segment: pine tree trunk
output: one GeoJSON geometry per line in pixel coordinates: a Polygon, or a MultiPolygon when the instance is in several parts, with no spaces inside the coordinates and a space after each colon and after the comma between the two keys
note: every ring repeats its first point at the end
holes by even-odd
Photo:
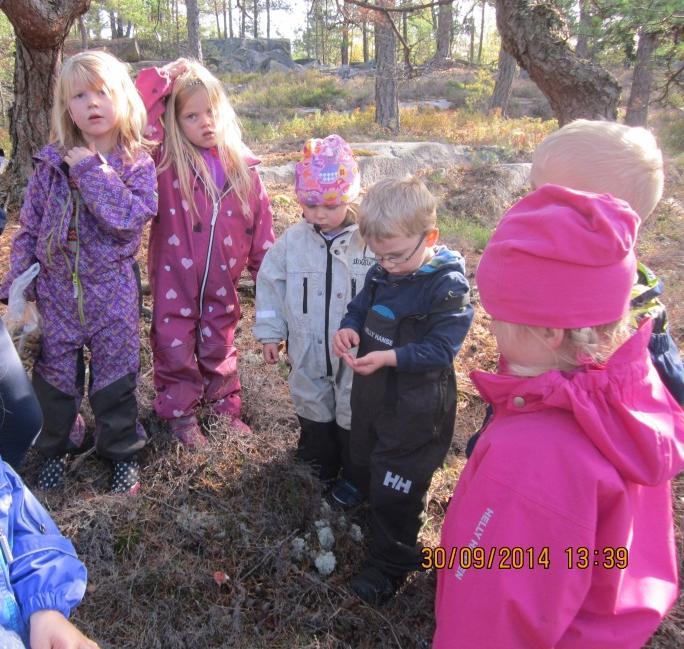
{"type": "Polygon", "coordinates": [[[217,0],[213,0],[215,17],[217,30],[217,38],[220,39],[221,37],[221,31],[219,11],[218,4],[217,0]]]}
{"type": "Polygon", "coordinates": [[[253,37],[255,40],[258,36],[258,0],[253,0],[253,37]]]}
{"type": "Polygon", "coordinates": [[[202,61],[202,53],[200,36],[199,11],[197,0],[186,0],[188,40],[188,55],[201,63],[202,61]]]}
{"type": "Polygon", "coordinates": [[[480,65],[482,56],[483,42],[485,21],[485,14],[486,0],[482,0],[482,6],[480,28],[478,50],[477,61],[480,65]]]}
{"type": "Polygon", "coordinates": [[[370,59],[369,54],[369,46],[368,29],[367,22],[363,20],[362,27],[362,40],[363,58],[363,62],[367,64],[370,59]]]}
{"type": "Polygon", "coordinates": [[[81,15],[78,20],[79,28],[81,39],[81,46],[82,50],[88,50],[88,32],[83,15],[81,15]]]}
{"type": "Polygon", "coordinates": [[[176,51],[177,55],[180,55],[180,24],[179,15],[178,0],[173,0],[174,11],[175,33],[175,39],[176,51]]]}
{"type": "Polygon", "coordinates": [[[242,3],[239,2],[238,5],[240,9],[240,38],[244,39],[246,32],[246,11],[245,2],[248,0],[242,0],[242,3]]]}
{"type": "Polygon", "coordinates": [[[271,10],[270,5],[270,0],[266,0],[266,37],[269,42],[271,37],[270,33],[271,31],[270,10],[271,10]]]}
{"type": "Polygon", "coordinates": [[[405,11],[402,15],[402,36],[403,42],[402,46],[403,54],[403,60],[406,67],[408,70],[410,67],[410,52],[408,44],[408,15],[405,11]]]}
{"type": "Polygon", "coordinates": [[[591,25],[590,0],[579,0],[580,16],[575,53],[579,58],[588,58],[589,52],[588,42],[591,25]]]}
{"type": "Polygon", "coordinates": [[[620,93],[620,85],[608,72],[593,62],[578,58],[569,47],[564,36],[564,23],[555,9],[549,4],[538,4],[530,0],[496,0],[496,16],[498,29],[505,49],[529,75],[546,97],[561,126],[577,118],[615,120],[620,93]]]}
{"type": "Polygon", "coordinates": [[[439,5],[437,27],[437,33],[436,38],[437,42],[436,51],[434,58],[435,61],[443,61],[451,57],[451,38],[453,18],[453,7],[452,3],[439,5]]]}
{"type": "Polygon", "coordinates": [[[494,111],[499,110],[501,116],[507,116],[507,107],[516,70],[516,62],[514,58],[504,50],[502,45],[499,50],[498,61],[498,70],[495,85],[489,106],[489,111],[494,111]]]}
{"type": "Polygon", "coordinates": [[[376,107],[375,122],[388,129],[393,133],[397,133],[399,129],[399,117],[396,58],[396,35],[385,14],[376,21],[376,35],[375,42],[377,67],[376,72],[375,97],[376,107]]]}
{"type": "Polygon", "coordinates": [[[631,126],[647,126],[648,111],[653,75],[653,54],[658,46],[659,35],[655,33],[645,33],[640,29],[636,60],[625,119],[625,123],[631,126]]]}
{"type": "Polygon", "coordinates": [[[0,180],[0,202],[13,209],[19,205],[26,182],[33,169],[32,157],[35,152],[49,141],[50,119],[54,87],[62,56],[63,43],[72,25],[89,8],[90,0],[73,0],[69,3],[28,0],[14,0],[7,2],[0,1],[0,6],[14,27],[16,36],[14,82],[14,104],[10,113],[10,137],[12,149],[12,157],[0,180]]]}
{"type": "Polygon", "coordinates": [[[348,23],[344,20],[342,27],[341,54],[341,65],[349,65],[349,27],[348,23]]]}

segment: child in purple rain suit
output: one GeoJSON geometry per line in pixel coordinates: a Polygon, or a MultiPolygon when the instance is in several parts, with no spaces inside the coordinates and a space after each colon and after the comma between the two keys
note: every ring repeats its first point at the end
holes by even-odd
{"type": "Polygon", "coordinates": [[[198,63],[180,59],[161,68],[142,69],[135,82],[149,113],[148,135],[160,144],[153,154],[158,165],[159,189],[159,211],[151,226],[148,266],[154,305],[151,333],[156,391],[155,410],[160,418],[168,421],[173,435],[188,448],[207,446],[196,415],[199,406],[206,403],[213,412],[226,418],[233,428],[247,434],[251,429],[241,420],[241,400],[234,335],[241,314],[236,285],[246,266],[254,279],[266,252],[273,244],[272,215],[269,200],[256,169],[259,162],[242,143],[236,116],[219,81],[198,63]]]}
{"type": "Polygon", "coordinates": [[[96,421],[96,448],[99,454],[113,462],[112,492],[135,492],[139,486],[139,466],[134,455],[144,447],[147,438],[139,421],[135,391],[139,369],[138,290],[133,268],[144,225],[156,213],[157,199],[154,162],[144,149],[145,109],[122,63],[110,55],[96,51],[78,54],[65,62],[56,84],[52,120],[51,142],[35,155],[35,172],[28,185],[20,217],[21,228],[12,243],[11,267],[0,287],[0,298],[6,298],[12,281],[37,260],[42,268],[27,298],[35,299],[44,324],[42,351],[34,367],[33,384],[44,414],[44,427],[34,445],[46,459],[38,477],[38,487],[48,489],[58,486],[64,478],[70,436],[77,436],[84,424],[78,412],[84,389],[83,347],[90,349],[89,399],[96,421]]]}

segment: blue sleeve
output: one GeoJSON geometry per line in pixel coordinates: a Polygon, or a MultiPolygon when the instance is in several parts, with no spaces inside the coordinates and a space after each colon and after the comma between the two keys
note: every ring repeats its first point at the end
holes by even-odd
{"type": "Polygon", "coordinates": [[[3,369],[0,376],[0,456],[16,470],[22,463],[27,450],[42,428],[43,420],[41,408],[33,389],[4,323],[0,319],[0,363],[3,369]]]}
{"type": "Polygon", "coordinates": [[[452,271],[441,276],[433,287],[426,331],[421,342],[410,343],[396,348],[397,366],[398,371],[419,372],[450,366],[458,352],[472,323],[474,312],[469,300],[469,284],[460,272],[452,271]]]}
{"type": "Polygon", "coordinates": [[[87,576],[86,568],[78,559],[72,543],[62,535],[50,516],[10,467],[5,464],[4,472],[11,489],[11,504],[9,512],[8,535],[13,557],[10,567],[10,579],[26,625],[34,612],[41,610],[57,610],[68,618],[72,608],[79,604],[85,592],[87,576]]]}
{"type": "Polygon", "coordinates": [[[666,387],[674,398],[680,405],[684,406],[684,366],[677,346],[667,330],[660,333],[656,333],[652,334],[649,344],[649,349],[652,361],[657,370],[660,377],[666,387]]]}
{"type": "Polygon", "coordinates": [[[370,306],[372,287],[371,283],[376,267],[372,267],[366,275],[363,288],[347,305],[347,314],[342,318],[339,329],[350,328],[360,334],[362,330],[370,306]]]}

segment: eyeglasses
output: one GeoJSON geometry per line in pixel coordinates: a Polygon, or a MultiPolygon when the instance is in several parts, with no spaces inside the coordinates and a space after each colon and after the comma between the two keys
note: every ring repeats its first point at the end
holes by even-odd
{"type": "Polygon", "coordinates": [[[411,253],[405,256],[400,255],[396,255],[380,256],[375,253],[375,261],[378,263],[389,263],[393,265],[404,263],[408,262],[418,251],[426,236],[425,232],[420,238],[416,246],[411,253]]]}

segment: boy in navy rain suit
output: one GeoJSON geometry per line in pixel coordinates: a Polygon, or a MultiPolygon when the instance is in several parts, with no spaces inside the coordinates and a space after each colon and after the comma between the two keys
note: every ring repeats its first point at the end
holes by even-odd
{"type": "Polygon", "coordinates": [[[433,473],[443,464],[453,436],[456,408],[456,386],[453,361],[472,322],[473,315],[462,255],[443,246],[437,246],[436,202],[420,179],[408,178],[383,180],[370,188],[360,208],[360,232],[379,262],[369,270],[363,289],[351,303],[334,340],[334,349],[354,370],[350,451],[356,474],[353,480],[368,497],[371,515],[368,554],[364,567],[351,583],[352,590],[368,603],[381,604],[392,597],[408,572],[420,567],[421,553],[416,541],[424,518],[426,498],[433,473]],[[356,359],[349,350],[358,346],[356,359]]]}

